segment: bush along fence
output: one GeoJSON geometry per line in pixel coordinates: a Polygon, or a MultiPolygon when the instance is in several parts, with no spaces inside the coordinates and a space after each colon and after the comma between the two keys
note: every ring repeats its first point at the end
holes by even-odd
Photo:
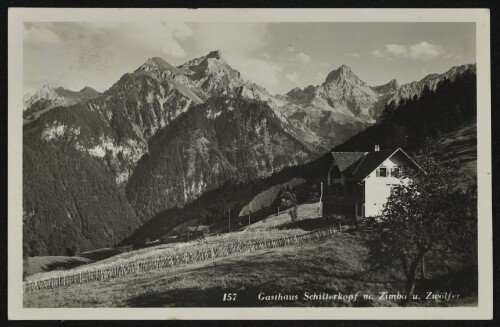
{"type": "Polygon", "coordinates": [[[50,289],[84,283],[104,280],[114,277],[121,276],[187,264],[223,257],[237,253],[241,253],[295,245],[309,241],[320,239],[324,237],[332,235],[338,232],[338,228],[331,226],[332,227],[322,228],[309,233],[300,235],[256,242],[237,243],[229,245],[222,245],[196,251],[187,251],[171,256],[161,256],[154,258],[125,264],[103,269],[95,269],[72,274],[69,270],[65,276],[63,272],[61,276],[24,282],[24,291],[27,292],[39,290],[50,289]]]}

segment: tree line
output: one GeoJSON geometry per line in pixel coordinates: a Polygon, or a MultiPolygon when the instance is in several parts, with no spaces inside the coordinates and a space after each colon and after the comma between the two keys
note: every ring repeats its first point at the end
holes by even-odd
{"type": "Polygon", "coordinates": [[[385,108],[377,123],[352,137],[347,141],[335,148],[336,151],[373,151],[373,144],[379,144],[382,149],[391,149],[399,147],[412,151],[423,147],[428,141],[437,140],[444,134],[451,131],[476,116],[476,74],[471,71],[466,71],[452,80],[446,79],[440,82],[433,92],[427,85],[423,90],[420,96],[415,96],[409,99],[402,99],[397,102],[390,102],[385,108]]]}

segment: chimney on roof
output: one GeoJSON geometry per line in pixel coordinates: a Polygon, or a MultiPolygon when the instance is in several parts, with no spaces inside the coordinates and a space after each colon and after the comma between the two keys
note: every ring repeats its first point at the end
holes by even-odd
{"type": "Polygon", "coordinates": [[[380,147],[377,143],[374,147],[374,151],[377,152],[380,150],[380,147]]]}

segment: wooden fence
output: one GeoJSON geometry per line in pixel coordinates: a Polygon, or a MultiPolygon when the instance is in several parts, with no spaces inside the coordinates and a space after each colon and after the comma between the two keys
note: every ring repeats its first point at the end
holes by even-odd
{"type": "Polygon", "coordinates": [[[24,291],[27,292],[54,288],[96,281],[100,281],[114,277],[143,272],[185,264],[193,263],[227,256],[236,253],[242,253],[294,245],[302,243],[310,240],[319,239],[337,233],[338,229],[332,226],[325,228],[319,229],[312,232],[296,236],[256,242],[251,242],[237,243],[229,245],[224,245],[193,251],[187,251],[176,254],[172,256],[158,256],[158,257],[103,269],[97,269],[75,273],[68,271],[68,275],[24,282],[24,291]]]}

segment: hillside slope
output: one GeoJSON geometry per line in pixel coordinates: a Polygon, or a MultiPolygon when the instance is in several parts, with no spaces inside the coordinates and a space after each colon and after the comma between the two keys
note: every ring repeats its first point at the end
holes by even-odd
{"type": "Polygon", "coordinates": [[[23,231],[25,245],[36,242],[28,247],[29,255],[65,254],[65,248],[75,242],[83,250],[93,249],[111,245],[127,236],[141,224],[124,193],[124,185],[135,168],[137,162],[148,149],[147,142],[159,128],[166,125],[189,107],[191,100],[185,97],[169,81],[159,81],[147,74],[139,72],[125,75],[108,90],[98,97],[66,107],[56,107],[23,127],[23,171],[24,197],[25,224],[23,231]]]}
{"type": "MultiPolygon", "coordinates": [[[[395,294],[404,290],[404,277],[396,268],[378,267],[376,253],[372,251],[374,236],[372,231],[354,231],[334,235],[327,238],[294,246],[236,254],[223,258],[176,267],[160,269],[141,274],[133,274],[98,282],[94,282],[51,290],[26,293],[22,299],[25,307],[181,307],[286,307],[305,306],[309,307],[398,306],[399,301],[380,298],[380,291],[395,294]],[[353,294],[360,292],[357,300],[313,300],[304,298],[305,293],[353,294]],[[224,293],[237,293],[236,302],[222,301],[224,293]],[[290,297],[281,301],[269,297],[279,294],[290,297]],[[363,293],[373,295],[373,300],[363,300],[363,293]],[[259,293],[263,300],[258,299],[259,293]]],[[[460,267],[454,267],[456,273],[448,274],[440,269],[433,257],[429,256],[426,261],[428,283],[417,289],[417,293],[451,291],[461,294],[459,301],[423,301],[416,306],[477,305],[477,295],[473,280],[469,283],[457,283],[460,267]]]]}
{"type": "Polygon", "coordinates": [[[477,120],[474,118],[464,123],[455,130],[443,135],[439,141],[438,141],[436,149],[443,154],[443,160],[449,160],[455,162],[464,172],[475,175],[477,172],[477,120]]]}
{"type": "Polygon", "coordinates": [[[77,244],[82,251],[111,245],[127,236],[140,224],[123,191],[116,184],[114,179],[103,162],[69,146],[54,146],[40,138],[39,131],[32,130],[24,135],[23,160],[23,242],[28,255],[64,254],[66,248],[77,244]]]}

